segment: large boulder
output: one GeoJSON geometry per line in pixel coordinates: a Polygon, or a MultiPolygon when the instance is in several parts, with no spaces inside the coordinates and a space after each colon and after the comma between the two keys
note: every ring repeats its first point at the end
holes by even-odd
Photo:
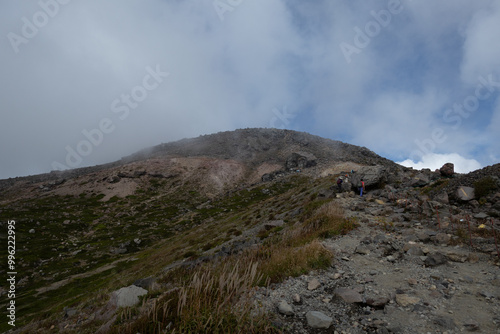
{"type": "Polygon", "coordinates": [[[473,200],[475,196],[475,192],[474,188],[470,187],[462,186],[457,189],[456,194],[457,198],[463,201],[468,201],[473,200]]]}
{"type": "Polygon", "coordinates": [[[365,184],[365,187],[370,188],[377,188],[382,187],[387,180],[387,172],[386,167],[382,166],[365,166],[360,168],[352,174],[349,174],[349,180],[353,187],[357,189],[357,188],[361,187],[361,180],[362,178],[365,184]]]}
{"type": "Polygon", "coordinates": [[[439,170],[441,176],[446,177],[452,177],[454,174],[454,164],[452,163],[445,163],[439,170]]]}

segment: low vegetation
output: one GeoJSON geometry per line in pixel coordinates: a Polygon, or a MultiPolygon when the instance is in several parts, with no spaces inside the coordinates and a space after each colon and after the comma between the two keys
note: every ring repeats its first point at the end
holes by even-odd
{"type": "Polygon", "coordinates": [[[255,306],[251,297],[253,288],[283,281],[290,276],[295,277],[313,270],[325,269],[331,265],[333,255],[318,240],[323,237],[346,233],[356,227],[356,222],[344,219],[340,208],[333,202],[326,202],[313,212],[307,223],[294,226],[273,237],[258,247],[213,263],[204,264],[190,270],[181,267],[162,278],[163,282],[175,283],[175,287],[145,302],[138,317],[127,316],[130,312],[120,318],[120,323],[108,333],[128,333],[133,334],[138,332],[161,333],[166,328],[175,333],[275,333],[280,331],[273,327],[271,318],[266,314],[259,312],[259,308],[255,306]]]}
{"type": "MultiPolygon", "coordinates": [[[[199,332],[276,332],[271,319],[258,311],[250,300],[253,289],[310,271],[329,267],[333,256],[318,240],[348,232],[356,226],[356,222],[344,218],[342,212],[331,199],[317,198],[318,190],[329,187],[329,180],[315,180],[299,175],[292,175],[274,182],[236,190],[209,200],[185,185],[174,192],[171,185],[153,181],[126,198],[113,197],[107,201],[102,201],[103,195],[86,193],[76,196],[61,196],[51,195],[35,200],[27,200],[1,206],[0,217],[2,221],[16,217],[18,229],[16,237],[21,240],[18,254],[21,279],[17,286],[17,328],[24,326],[22,333],[52,332],[67,308],[79,309],[79,314],[86,314],[85,327],[67,328],[65,332],[92,333],[105,324],[103,320],[95,319],[91,315],[106,307],[110,292],[133,283],[136,279],[151,276],[157,277],[158,288],[147,295],[141,306],[122,310],[115,321],[108,329],[108,333],[164,332],[167,327],[169,331],[180,333],[199,332]],[[197,263],[198,257],[216,253],[221,246],[236,238],[245,241],[249,229],[258,229],[265,221],[282,218],[285,225],[269,230],[261,229],[259,246],[187,268],[182,266],[164,272],[167,266],[177,263],[197,263]]],[[[0,331],[9,329],[1,326],[0,331]]]]}

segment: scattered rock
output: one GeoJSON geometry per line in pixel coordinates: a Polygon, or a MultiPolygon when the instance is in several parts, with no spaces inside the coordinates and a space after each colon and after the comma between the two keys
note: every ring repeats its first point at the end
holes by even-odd
{"type": "Polygon", "coordinates": [[[479,219],[485,219],[489,217],[489,215],[483,212],[481,212],[476,214],[475,213],[474,218],[479,219]]]}
{"type": "Polygon", "coordinates": [[[433,238],[435,242],[441,245],[448,245],[451,239],[451,236],[445,233],[439,233],[433,238]]]}
{"type": "Polygon", "coordinates": [[[111,303],[114,303],[118,307],[127,307],[136,305],[139,301],[139,297],[148,294],[147,290],[137,286],[131,285],[132,286],[125,287],[113,292],[111,295],[111,303]]]}
{"type": "Polygon", "coordinates": [[[320,287],[321,285],[321,283],[315,278],[313,278],[310,282],[309,280],[308,286],[308,290],[311,291],[316,289],[320,287]]]}
{"type": "Polygon", "coordinates": [[[458,262],[463,263],[467,261],[468,255],[466,254],[461,254],[453,252],[450,252],[446,254],[447,259],[453,262],[458,262]]]}
{"type": "Polygon", "coordinates": [[[396,294],[396,300],[397,304],[403,307],[406,307],[410,305],[414,305],[420,302],[420,298],[415,297],[405,294],[396,294]]]}
{"type": "Polygon", "coordinates": [[[333,321],[334,320],[330,317],[321,312],[317,311],[310,311],[306,313],[306,317],[307,321],[309,327],[316,329],[328,329],[331,325],[333,321]]]}
{"type": "Polygon", "coordinates": [[[432,267],[440,265],[447,263],[447,259],[446,256],[439,252],[435,252],[435,253],[428,254],[426,259],[424,260],[424,264],[429,267],[432,267]]]}
{"type": "Polygon", "coordinates": [[[366,246],[362,245],[358,245],[355,250],[356,253],[359,254],[363,255],[367,255],[371,252],[370,251],[366,246]]]}
{"type": "Polygon", "coordinates": [[[377,308],[382,308],[387,304],[389,303],[390,299],[389,297],[376,296],[374,297],[370,297],[366,299],[366,304],[372,307],[377,308]]]}
{"type": "Polygon", "coordinates": [[[286,301],[282,300],[279,304],[278,306],[278,310],[281,314],[290,316],[295,314],[294,313],[292,306],[289,305],[286,301]]]}
{"type": "Polygon", "coordinates": [[[335,289],[334,293],[345,301],[345,302],[350,303],[361,303],[363,302],[363,298],[360,293],[355,290],[351,288],[346,288],[343,287],[335,289]]]}

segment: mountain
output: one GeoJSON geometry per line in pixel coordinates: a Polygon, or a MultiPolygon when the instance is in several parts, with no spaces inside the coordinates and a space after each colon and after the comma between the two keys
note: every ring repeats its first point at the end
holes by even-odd
{"type": "MultiPolygon", "coordinates": [[[[489,331],[493,325],[479,313],[480,321],[463,324],[456,320],[465,313],[457,309],[454,317],[430,314],[426,291],[437,291],[449,299],[466,300],[487,314],[498,314],[498,289],[483,291],[480,286],[495,284],[499,277],[476,273],[498,271],[494,245],[500,212],[500,165],[490,166],[467,175],[405,168],[364,148],[296,131],[271,129],[241,129],[158,145],[109,164],[0,181],[0,224],[11,234],[0,237],[6,242],[15,239],[15,248],[2,247],[1,258],[11,260],[10,267],[0,269],[3,276],[16,276],[0,292],[10,302],[15,300],[14,317],[16,333],[47,332],[89,333],[184,332],[315,332],[305,313],[316,310],[327,314],[338,329],[349,328],[356,322],[361,332],[394,329],[387,323],[398,318],[410,321],[415,311],[427,319],[426,331],[451,330],[467,325],[489,331]],[[449,290],[454,268],[459,266],[473,276],[469,287],[456,286],[455,296],[449,290]],[[407,279],[432,273],[442,276],[433,283],[423,278],[409,288],[407,279]],[[123,307],[123,294],[134,300],[133,293],[146,294],[142,303],[123,307]],[[465,291],[476,289],[487,296],[483,304],[465,291]],[[308,290],[309,274],[320,283],[320,287],[308,290]],[[362,178],[368,193],[361,198],[358,193],[362,178]],[[472,247],[472,257],[463,256],[465,247],[472,247]],[[384,312],[399,304],[404,311],[384,312]],[[373,293],[372,282],[378,283],[378,298],[373,293]],[[384,320],[373,325],[373,314],[384,320]],[[343,291],[355,299],[346,302],[343,291]],[[339,191],[336,182],[338,178],[344,179],[339,191]],[[253,307],[261,304],[262,315],[253,307]],[[389,276],[378,275],[385,270],[389,276]],[[280,291],[278,298],[272,291],[280,291]]],[[[3,331],[15,329],[6,322],[0,327],[3,331]]],[[[403,334],[408,324],[399,324],[403,334]]]]}

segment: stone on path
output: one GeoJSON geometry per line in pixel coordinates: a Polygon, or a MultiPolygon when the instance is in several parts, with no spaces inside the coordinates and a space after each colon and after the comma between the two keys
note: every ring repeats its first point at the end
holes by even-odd
{"type": "Polygon", "coordinates": [[[350,303],[362,303],[363,299],[360,293],[355,290],[354,289],[341,287],[334,290],[335,294],[342,298],[345,302],[350,303]]]}
{"type": "Polygon", "coordinates": [[[306,315],[307,322],[310,327],[316,329],[328,329],[334,320],[330,317],[321,312],[317,311],[308,311],[306,315]]]}
{"type": "Polygon", "coordinates": [[[441,253],[437,252],[427,255],[427,257],[424,262],[425,265],[429,267],[432,267],[440,265],[447,263],[447,259],[446,256],[441,253]]]}
{"type": "Polygon", "coordinates": [[[320,287],[321,285],[321,283],[315,278],[313,278],[310,282],[309,280],[308,286],[308,290],[311,291],[316,289],[320,287]]]}
{"type": "Polygon", "coordinates": [[[278,309],[281,314],[288,315],[293,315],[294,313],[292,306],[291,306],[285,301],[283,300],[279,303],[278,308],[278,309]]]}
{"type": "Polygon", "coordinates": [[[411,296],[406,294],[396,294],[396,300],[397,304],[403,307],[409,306],[410,305],[414,305],[420,302],[420,299],[416,297],[411,296]]]}

